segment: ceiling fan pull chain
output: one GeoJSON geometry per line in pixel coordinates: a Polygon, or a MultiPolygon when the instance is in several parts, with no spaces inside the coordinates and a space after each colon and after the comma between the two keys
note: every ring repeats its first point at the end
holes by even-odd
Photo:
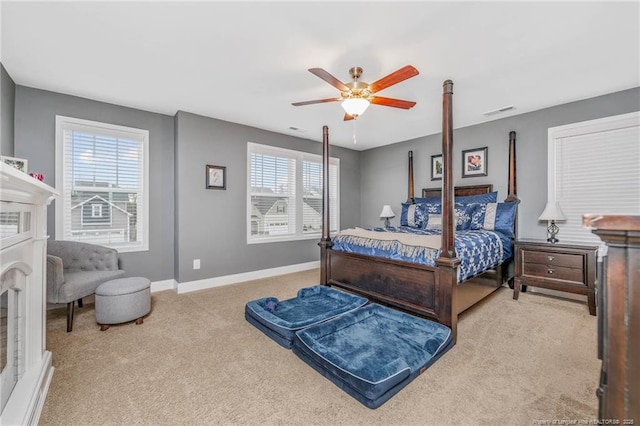
{"type": "Polygon", "coordinates": [[[353,122],[353,141],[354,145],[357,144],[356,133],[357,119],[354,119],[353,122]]]}

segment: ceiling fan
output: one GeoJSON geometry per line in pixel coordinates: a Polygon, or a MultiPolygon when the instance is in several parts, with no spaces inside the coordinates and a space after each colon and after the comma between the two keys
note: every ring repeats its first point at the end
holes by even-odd
{"type": "Polygon", "coordinates": [[[300,106],[319,103],[336,102],[340,102],[345,112],[344,120],[351,120],[361,116],[370,104],[406,109],[412,108],[416,102],[378,96],[372,96],[376,93],[396,84],[419,74],[418,70],[410,65],[408,65],[370,84],[360,80],[363,70],[361,67],[353,67],[349,71],[353,81],[345,84],[332,75],[328,72],[321,68],[312,68],[308,70],[323,80],[340,90],[340,97],[292,103],[295,106],[300,106]]]}

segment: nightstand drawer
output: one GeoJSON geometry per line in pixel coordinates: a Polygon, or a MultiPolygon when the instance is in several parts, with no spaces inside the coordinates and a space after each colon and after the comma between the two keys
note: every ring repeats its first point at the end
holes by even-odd
{"type": "Polygon", "coordinates": [[[568,254],[525,250],[524,250],[523,251],[523,259],[525,264],[539,264],[553,266],[557,266],[583,269],[584,256],[581,254],[568,254]]]}
{"type": "Polygon", "coordinates": [[[536,263],[527,263],[525,262],[523,266],[523,276],[527,276],[539,278],[558,280],[571,281],[580,284],[585,285],[584,280],[584,272],[582,268],[578,269],[552,265],[547,265],[536,263]]]}

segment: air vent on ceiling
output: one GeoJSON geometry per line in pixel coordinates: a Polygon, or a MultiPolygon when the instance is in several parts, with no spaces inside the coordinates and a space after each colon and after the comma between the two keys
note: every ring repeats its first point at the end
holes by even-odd
{"type": "Polygon", "coordinates": [[[288,129],[293,131],[300,132],[306,132],[306,130],[300,128],[295,126],[289,126],[288,129]]]}
{"type": "Polygon", "coordinates": [[[516,108],[512,105],[511,106],[507,106],[499,108],[494,110],[489,111],[482,113],[486,116],[490,116],[503,113],[512,110],[516,108]]]}

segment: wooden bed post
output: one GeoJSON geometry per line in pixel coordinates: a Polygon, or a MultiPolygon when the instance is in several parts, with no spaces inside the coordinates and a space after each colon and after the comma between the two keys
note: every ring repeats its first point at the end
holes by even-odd
{"type": "Polygon", "coordinates": [[[508,188],[508,195],[504,202],[514,202],[518,200],[517,196],[516,173],[516,132],[512,130],[509,134],[509,165],[508,188]]]}
{"type": "Polygon", "coordinates": [[[413,161],[413,152],[410,150],[408,153],[408,196],[407,203],[411,204],[415,204],[414,195],[414,184],[413,161]]]}
{"type": "Polygon", "coordinates": [[[457,284],[457,270],[460,260],[456,257],[455,244],[454,194],[453,175],[453,161],[452,156],[453,144],[452,102],[453,86],[452,80],[446,80],[443,85],[442,147],[443,157],[442,208],[442,232],[441,253],[436,262],[438,266],[438,276],[439,284],[437,288],[440,294],[436,296],[439,302],[440,322],[452,328],[452,337],[454,344],[457,339],[457,320],[458,314],[456,290],[457,284]]]}
{"type": "Polygon", "coordinates": [[[329,196],[329,147],[328,126],[324,125],[323,130],[323,197],[322,202],[323,218],[322,235],[321,240],[318,244],[321,250],[320,255],[321,272],[320,283],[322,285],[328,285],[329,269],[328,249],[333,245],[330,235],[330,216],[329,207],[330,203],[329,196]]]}

